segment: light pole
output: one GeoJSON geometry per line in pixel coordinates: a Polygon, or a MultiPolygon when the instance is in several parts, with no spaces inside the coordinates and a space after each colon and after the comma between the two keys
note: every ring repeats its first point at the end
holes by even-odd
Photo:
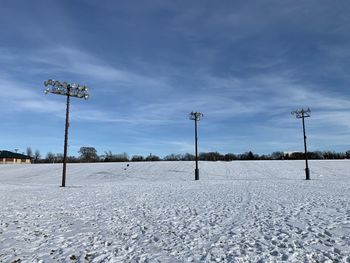
{"type": "Polygon", "coordinates": [[[308,165],[307,147],[306,140],[305,122],[305,120],[304,119],[311,116],[311,111],[309,107],[307,110],[304,110],[303,108],[299,110],[292,111],[291,114],[296,116],[296,118],[300,119],[301,117],[302,121],[303,129],[304,145],[305,159],[306,165],[305,172],[306,176],[306,180],[310,180],[310,173],[308,165]]]}
{"type": "Polygon", "coordinates": [[[86,100],[89,98],[88,87],[86,86],[82,86],[76,83],[70,84],[66,82],[62,83],[56,80],[50,79],[44,82],[45,87],[47,87],[44,92],[45,94],[50,93],[67,96],[66,103],[66,115],[65,126],[64,149],[63,164],[62,183],[61,187],[65,187],[66,181],[66,174],[67,152],[68,139],[69,117],[70,97],[83,98],[86,100]]]}
{"type": "Polygon", "coordinates": [[[197,143],[198,145],[197,127],[197,122],[201,120],[202,119],[204,115],[202,113],[198,112],[191,112],[189,115],[189,119],[195,121],[195,160],[196,164],[195,173],[195,180],[199,180],[199,176],[198,161],[198,148],[197,143]]]}

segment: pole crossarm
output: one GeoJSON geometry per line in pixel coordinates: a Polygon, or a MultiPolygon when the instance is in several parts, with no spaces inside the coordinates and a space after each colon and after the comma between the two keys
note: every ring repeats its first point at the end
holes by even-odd
{"type": "Polygon", "coordinates": [[[47,87],[44,91],[45,94],[50,93],[67,96],[68,95],[72,97],[83,98],[86,100],[89,98],[89,90],[87,86],[76,84],[77,83],[70,84],[66,82],[62,82],[55,80],[50,79],[44,82],[45,87],[47,87]]]}

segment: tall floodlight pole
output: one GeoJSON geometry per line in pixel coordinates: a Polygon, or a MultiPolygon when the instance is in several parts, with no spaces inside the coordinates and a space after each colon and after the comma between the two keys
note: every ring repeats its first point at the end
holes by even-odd
{"type": "Polygon", "coordinates": [[[199,180],[199,176],[198,161],[198,144],[197,127],[197,122],[201,120],[204,115],[202,113],[198,112],[191,112],[189,115],[189,119],[195,121],[195,160],[196,164],[195,173],[195,180],[199,180]]]}
{"type": "Polygon", "coordinates": [[[302,121],[303,129],[304,145],[305,159],[306,165],[305,172],[306,176],[306,180],[310,180],[310,173],[308,165],[307,147],[306,140],[305,122],[305,118],[310,117],[311,115],[311,111],[309,107],[307,110],[302,109],[291,112],[291,114],[296,116],[296,118],[300,119],[301,117],[302,121]]]}
{"type": "Polygon", "coordinates": [[[86,100],[89,98],[88,87],[86,86],[82,86],[76,83],[70,84],[66,82],[60,82],[56,80],[50,79],[44,82],[45,87],[47,87],[44,92],[45,94],[50,93],[66,96],[66,113],[65,126],[64,149],[63,163],[62,182],[62,187],[65,187],[66,183],[66,169],[67,157],[68,139],[69,117],[70,97],[83,98],[86,100]]]}

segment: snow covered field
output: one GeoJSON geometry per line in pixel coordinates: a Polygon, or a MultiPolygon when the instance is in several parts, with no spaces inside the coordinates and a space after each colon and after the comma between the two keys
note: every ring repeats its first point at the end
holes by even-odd
{"type": "Polygon", "coordinates": [[[194,181],[194,162],[165,162],[133,163],[125,170],[127,163],[68,164],[67,188],[61,188],[61,164],[19,165],[0,165],[0,262],[289,262],[350,262],[350,161],[310,161],[311,181],[304,181],[304,161],[200,162],[200,181],[194,181]]]}

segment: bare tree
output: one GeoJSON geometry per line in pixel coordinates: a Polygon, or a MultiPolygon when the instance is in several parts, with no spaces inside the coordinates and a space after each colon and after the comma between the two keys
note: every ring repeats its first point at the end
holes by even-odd
{"type": "Polygon", "coordinates": [[[350,159],[350,150],[346,152],[346,158],[349,159],[350,159]]]}
{"type": "Polygon", "coordinates": [[[79,151],[80,155],[80,157],[81,161],[86,162],[95,162],[99,160],[99,158],[97,154],[97,150],[93,147],[81,147],[79,151]]]}
{"type": "Polygon", "coordinates": [[[145,158],[145,161],[160,161],[161,160],[160,157],[159,157],[156,155],[151,154],[145,158]]]}
{"type": "Polygon", "coordinates": [[[26,151],[26,155],[32,157],[33,157],[33,152],[31,147],[27,147],[26,151]]]}
{"type": "Polygon", "coordinates": [[[36,148],[34,155],[34,162],[36,163],[40,160],[41,156],[40,151],[37,149],[36,148]]]}
{"type": "Polygon", "coordinates": [[[133,157],[132,155],[131,161],[133,162],[137,162],[144,161],[145,160],[143,156],[139,155],[134,155],[133,157]]]}
{"type": "Polygon", "coordinates": [[[54,163],[55,159],[55,154],[51,152],[48,152],[46,156],[46,161],[50,163],[54,163]]]}

